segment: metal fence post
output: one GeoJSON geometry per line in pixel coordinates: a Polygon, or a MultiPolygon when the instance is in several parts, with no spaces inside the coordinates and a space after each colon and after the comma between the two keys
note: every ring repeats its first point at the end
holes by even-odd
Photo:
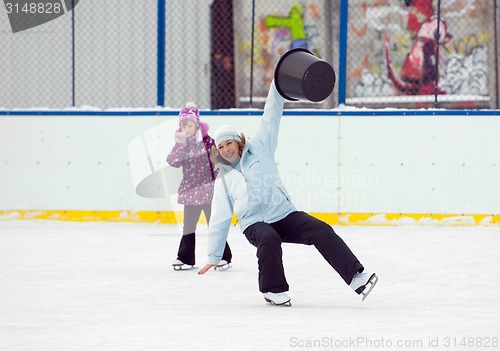
{"type": "Polygon", "coordinates": [[[250,58],[251,56],[250,63],[250,79],[249,98],[249,108],[252,108],[253,102],[253,75],[254,57],[254,53],[255,21],[255,0],[253,0],[252,3],[252,18],[251,22],[252,26],[251,31],[251,47],[250,58]]]}
{"type": "Polygon", "coordinates": [[[158,9],[157,40],[157,105],[163,107],[165,100],[165,34],[165,0],[158,0],[158,9]]]}
{"type": "Polygon", "coordinates": [[[435,47],[436,55],[436,75],[435,79],[434,98],[434,107],[437,108],[438,106],[438,94],[439,72],[439,60],[440,54],[439,56],[440,46],[440,34],[441,12],[441,2],[442,1],[438,0],[437,11],[437,29],[435,35],[435,41],[436,49],[435,47]]]}
{"type": "Polygon", "coordinates": [[[347,48],[348,26],[348,0],[341,0],[340,15],[339,45],[339,56],[338,89],[338,104],[345,104],[346,100],[346,80],[347,58],[347,48]]]}
{"type": "Polygon", "coordinates": [[[71,19],[71,30],[72,42],[71,46],[72,54],[72,107],[76,107],[76,98],[75,94],[76,86],[76,80],[75,82],[76,76],[75,72],[76,68],[75,46],[75,7],[74,0],[72,0],[71,19]]]}

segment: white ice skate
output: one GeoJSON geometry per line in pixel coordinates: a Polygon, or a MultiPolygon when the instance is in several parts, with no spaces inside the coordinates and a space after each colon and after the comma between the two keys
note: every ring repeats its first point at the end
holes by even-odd
{"type": "Polygon", "coordinates": [[[285,292],[277,293],[269,292],[267,292],[262,294],[267,303],[274,305],[285,306],[291,306],[290,297],[285,292]]]}
{"type": "Polygon", "coordinates": [[[173,269],[177,271],[186,270],[190,270],[195,269],[198,268],[193,265],[186,264],[180,260],[177,259],[172,262],[173,269]]]}
{"type": "Polygon", "coordinates": [[[226,270],[232,267],[228,261],[224,260],[220,260],[219,264],[217,264],[215,268],[220,271],[226,270]]]}
{"type": "Polygon", "coordinates": [[[359,273],[358,271],[354,276],[349,286],[358,294],[362,295],[362,302],[368,295],[372,290],[378,281],[378,276],[374,273],[369,273],[365,272],[359,273]]]}

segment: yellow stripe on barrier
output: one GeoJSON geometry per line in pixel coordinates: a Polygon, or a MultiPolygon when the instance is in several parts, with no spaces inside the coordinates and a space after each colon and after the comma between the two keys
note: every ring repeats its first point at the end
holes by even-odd
{"type": "MultiPolygon", "coordinates": [[[[385,226],[420,225],[470,226],[500,226],[500,214],[432,214],[410,213],[309,213],[313,216],[331,225],[385,226]]],[[[181,224],[183,220],[183,212],[165,211],[127,211],[71,210],[9,210],[0,212],[0,221],[17,220],[51,220],[85,222],[99,221],[174,224],[181,224]]],[[[201,216],[200,223],[206,224],[205,216],[201,216]]],[[[232,224],[236,223],[238,219],[233,215],[232,224]]]]}
{"type": "MultiPolygon", "coordinates": [[[[0,221],[11,220],[53,220],[83,222],[100,221],[119,222],[133,222],[152,223],[175,224],[183,222],[183,212],[165,211],[117,211],[95,210],[11,210],[7,211],[0,211],[0,221]]],[[[200,216],[200,224],[206,224],[206,220],[204,216],[200,216]]],[[[236,217],[233,215],[233,223],[236,223],[236,217]]]]}

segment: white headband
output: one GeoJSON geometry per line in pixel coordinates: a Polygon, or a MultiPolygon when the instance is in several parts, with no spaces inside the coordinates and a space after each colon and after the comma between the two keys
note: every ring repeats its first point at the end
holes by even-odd
{"type": "Polygon", "coordinates": [[[242,141],[240,136],[239,135],[238,131],[232,127],[228,125],[225,125],[218,128],[215,133],[215,141],[217,146],[221,143],[228,140],[234,140],[238,142],[242,141]]]}

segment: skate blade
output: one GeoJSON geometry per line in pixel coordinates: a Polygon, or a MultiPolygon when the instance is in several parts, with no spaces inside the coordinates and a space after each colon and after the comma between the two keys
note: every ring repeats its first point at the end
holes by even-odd
{"type": "Polygon", "coordinates": [[[365,286],[365,289],[361,292],[362,298],[362,300],[363,302],[373,289],[378,281],[378,276],[374,273],[370,278],[365,286]]]}
{"type": "Polygon", "coordinates": [[[220,271],[224,271],[229,269],[233,267],[232,266],[231,264],[224,264],[226,265],[216,266],[216,270],[220,271]]]}
{"type": "Polygon", "coordinates": [[[174,270],[177,271],[190,270],[197,269],[197,267],[193,265],[189,265],[183,264],[185,265],[172,265],[174,270]]]}
{"type": "Polygon", "coordinates": [[[291,299],[283,303],[278,304],[267,298],[264,298],[269,305],[279,306],[290,307],[291,307],[291,299]]]}

